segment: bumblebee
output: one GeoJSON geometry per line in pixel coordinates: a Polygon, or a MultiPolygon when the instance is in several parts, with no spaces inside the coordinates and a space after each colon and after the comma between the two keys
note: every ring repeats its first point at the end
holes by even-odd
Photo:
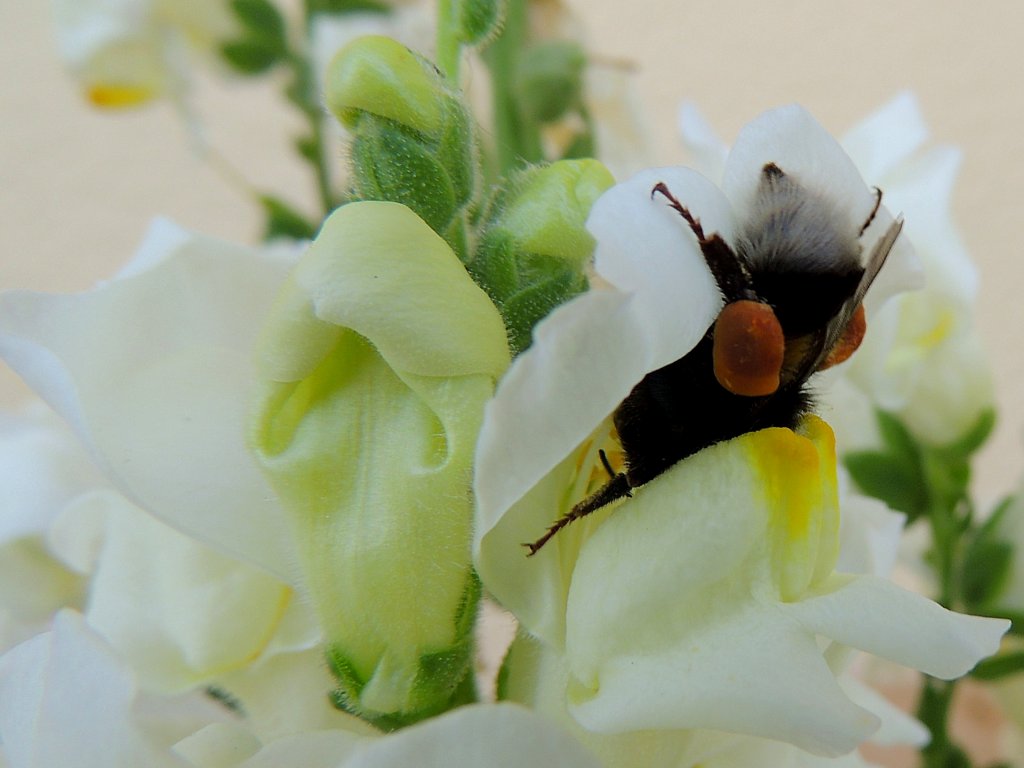
{"type": "Polygon", "coordinates": [[[552,524],[541,538],[525,545],[532,556],[562,528],[641,487],[683,459],[710,445],[768,427],[792,428],[813,405],[807,385],[814,373],[844,361],[857,349],[867,329],[862,301],[902,230],[902,218],[896,218],[875,244],[863,262],[861,239],[880,209],[882,194],[877,188],[875,206],[857,231],[850,227],[846,216],[828,198],[806,188],[773,162],[762,166],[753,210],[730,245],[718,233],[705,233],[700,222],[662,181],[652,187],[651,196],[662,199],[686,222],[725,301],[722,310],[696,347],[679,359],[646,375],[612,414],[625,459],[623,471],[615,472],[602,452],[601,458],[610,476],[609,482],[552,524]]]}

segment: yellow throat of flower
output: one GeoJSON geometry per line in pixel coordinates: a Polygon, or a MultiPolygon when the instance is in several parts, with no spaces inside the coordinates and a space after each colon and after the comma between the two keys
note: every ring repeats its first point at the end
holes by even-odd
{"type": "Polygon", "coordinates": [[[798,599],[832,573],[838,556],[839,515],[835,442],[834,435],[829,425],[816,416],[806,416],[796,431],[782,428],[766,429],[746,436],[746,444],[751,456],[751,462],[759,474],[769,517],[768,529],[772,575],[782,600],[789,601],[798,599]]]}

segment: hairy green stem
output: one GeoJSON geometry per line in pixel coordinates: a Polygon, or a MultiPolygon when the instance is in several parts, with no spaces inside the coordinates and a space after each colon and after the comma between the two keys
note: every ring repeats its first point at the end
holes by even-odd
{"type": "Polygon", "coordinates": [[[438,4],[436,52],[437,59],[436,64],[441,71],[454,86],[460,86],[461,43],[458,36],[459,31],[456,21],[456,10],[457,0],[439,0],[438,4]]]}
{"type": "Polygon", "coordinates": [[[491,73],[492,84],[497,165],[498,174],[504,176],[508,171],[520,167],[525,163],[540,162],[543,158],[539,125],[521,112],[515,87],[515,75],[518,65],[519,58],[528,42],[528,0],[508,0],[504,27],[500,35],[487,47],[484,58],[491,73]]]}

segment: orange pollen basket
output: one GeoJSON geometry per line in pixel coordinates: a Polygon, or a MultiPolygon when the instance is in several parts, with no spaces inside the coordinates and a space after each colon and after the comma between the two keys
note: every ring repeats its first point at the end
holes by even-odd
{"type": "Polygon", "coordinates": [[[866,318],[863,304],[860,304],[855,311],[842,335],[830,352],[825,361],[819,366],[818,370],[824,370],[847,360],[859,347],[866,333],[866,318]]]}
{"type": "Polygon", "coordinates": [[[778,390],[785,349],[785,340],[781,326],[771,307],[764,303],[751,300],[738,300],[725,306],[715,322],[713,345],[713,362],[715,375],[721,385],[733,394],[751,397],[769,395],[778,390]]]}

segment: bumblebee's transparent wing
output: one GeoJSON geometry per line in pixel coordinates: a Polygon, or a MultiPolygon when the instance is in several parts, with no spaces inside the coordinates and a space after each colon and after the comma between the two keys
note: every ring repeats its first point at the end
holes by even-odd
{"type": "MultiPolygon", "coordinates": [[[[904,222],[902,214],[897,217],[878,241],[873,248],[865,268],[864,274],[854,294],[848,303],[852,308],[848,314],[847,319],[861,302],[880,271],[901,232],[904,222]]],[[[847,305],[843,305],[846,311],[847,305]]]]}
{"type": "Polygon", "coordinates": [[[881,270],[903,227],[903,218],[899,215],[875,244],[870,254],[862,276],[854,292],[832,319],[810,344],[804,361],[794,381],[802,381],[825,364],[833,350],[840,342],[846,332],[855,313],[860,306],[868,290],[881,270]]]}

